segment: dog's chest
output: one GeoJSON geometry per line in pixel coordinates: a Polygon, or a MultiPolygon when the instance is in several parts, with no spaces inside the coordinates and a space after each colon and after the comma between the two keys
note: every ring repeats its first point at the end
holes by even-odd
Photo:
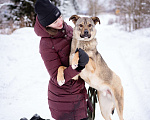
{"type": "Polygon", "coordinates": [[[76,48],[80,48],[84,50],[85,51],[91,51],[95,49],[96,49],[97,43],[96,39],[92,39],[94,40],[86,41],[77,41],[76,48]]]}

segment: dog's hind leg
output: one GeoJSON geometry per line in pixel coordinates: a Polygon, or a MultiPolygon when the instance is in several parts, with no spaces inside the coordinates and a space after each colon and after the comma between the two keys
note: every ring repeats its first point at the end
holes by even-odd
{"type": "Polygon", "coordinates": [[[98,95],[99,103],[102,115],[103,116],[105,120],[111,120],[111,114],[114,107],[114,104],[112,100],[111,95],[108,97],[108,94],[111,94],[110,91],[109,91],[103,90],[105,91],[98,91],[98,95]]]}
{"type": "Polygon", "coordinates": [[[67,68],[63,66],[60,66],[58,69],[57,77],[57,81],[60,86],[62,86],[65,82],[64,74],[64,70],[67,68]]]}
{"type": "Polygon", "coordinates": [[[123,114],[124,100],[124,93],[123,88],[122,86],[120,90],[115,90],[114,92],[115,102],[115,106],[120,120],[123,120],[123,114]]]}

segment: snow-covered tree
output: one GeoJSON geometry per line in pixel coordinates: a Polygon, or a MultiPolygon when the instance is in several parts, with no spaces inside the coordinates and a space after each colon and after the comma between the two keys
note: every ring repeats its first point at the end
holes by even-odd
{"type": "Polygon", "coordinates": [[[130,31],[135,30],[141,28],[150,27],[150,0],[113,0],[114,3],[117,11],[119,10],[120,11],[115,14],[118,14],[119,18],[119,22],[125,26],[125,30],[130,31]]]}
{"type": "Polygon", "coordinates": [[[13,2],[11,3],[15,3],[13,5],[9,5],[10,14],[8,15],[6,15],[8,19],[9,20],[13,20],[15,24],[16,22],[20,27],[29,26],[33,26],[34,24],[35,19],[34,6],[35,0],[10,0],[13,2]]]}
{"type": "Polygon", "coordinates": [[[9,15],[8,5],[12,5],[14,4],[9,1],[11,0],[4,0],[0,1],[0,30],[1,28],[0,33],[6,34],[10,34],[11,32],[10,28],[11,30],[13,27],[12,23],[14,22],[12,21],[7,21],[7,18],[4,16],[9,15]]]}
{"type": "Polygon", "coordinates": [[[58,7],[59,5],[60,7],[61,1],[61,0],[50,0],[54,5],[58,7]]]}
{"type": "Polygon", "coordinates": [[[73,5],[75,10],[77,14],[80,13],[80,9],[78,3],[79,2],[75,0],[71,1],[73,2],[73,5]]]}
{"type": "Polygon", "coordinates": [[[103,12],[105,8],[104,7],[103,3],[99,0],[89,0],[87,1],[88,5],[88,14],[91,16],[96,16],[102,12],[102,10],[103,12]]]}
{"type": "Polygon", "coordinates": [[[78,2],[75,0],[63,0],[61,3],[60,9],[62,13],[63,17],[70,17],[72,15],[80,13],[79,12],[78,2]]]}

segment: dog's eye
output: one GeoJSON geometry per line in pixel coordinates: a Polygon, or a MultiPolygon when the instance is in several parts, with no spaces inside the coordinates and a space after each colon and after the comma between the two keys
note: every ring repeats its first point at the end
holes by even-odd
{"type": "Polygon", "coordinates": [[[93,25],[90,24],[87,26],[91,27],[93,25]]]}
{"type": "Polygon", "coordinates": [[[78,26],[83,27],[83,25],[81,24],[78,26]]]}

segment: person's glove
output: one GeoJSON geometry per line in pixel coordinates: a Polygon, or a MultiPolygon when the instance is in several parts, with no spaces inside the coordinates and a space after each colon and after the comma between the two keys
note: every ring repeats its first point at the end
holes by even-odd
{"type": "Polygon", "coordinates": [[[78,71],[80,71],[86,67],[84,66],[88,63],[89,59],[89,56],[88,55],[83,49],[79,48],[80,49],[77,48],[75,52],[75,53],[78,52],[79,52],[79,56],[78,67],[75,69],[78,71]]]}

